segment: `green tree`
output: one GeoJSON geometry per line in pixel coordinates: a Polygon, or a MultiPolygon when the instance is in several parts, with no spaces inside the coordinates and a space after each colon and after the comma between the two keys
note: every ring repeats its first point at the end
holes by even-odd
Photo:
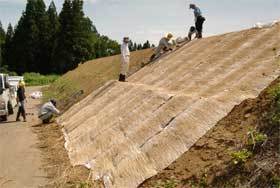
{"type": "Polygon", "coordinates": [[[54,60],[55,50],[57,46],[57,37],[60,25],[56,8],[55,4],[52,0],[48,8],[47,13],[49,21],[49,26],[50,38],[48,44],[48,52],[49,58],[48,60],[49,72],[54,72],[55,62],[54,60]]]}
{"type": "Polygon", "coordinates": [[[53,33],[53,32],[48,15],[46,11],[46,6],[43,0],[36,0],[36,8],[35,19],[35,23],[38,29],[39,33],[38,32],[38,37],[34,42],[37,49],[37,50],[34,55],[35,57],[34,68],[32,72],[39,72],[45,74],[50,73],[51,71],[51,66],[50,62],[51,60],[52,46],[53,44],[51,40],[53,33]]]}
{"type": "Polygon", "coordinates": [[[45,7],[43,0],[27,0],[26,8],[21,17],[15,30],[14,39],[13,37],[12,54],[14,54],[9,63],[9,67],[14,71],[21,74],[28,71],[31,72],[41,72],[45,71],[45,66],[48,60],[48,56],[47,43],[49,39],[49,25],[48,18],[46,14],[45,7]]]}
{"type": "Polygon", "coordinates": [[[91,34],[97,30],[93,27],[91,22],[88,18],[84,17],[83,8],[83,0],[75,0],[71,1],[69,0],[65,0],[62,10],[59,16],[60,25],[60,29],[58,33],[57,46],[55,57],[56,67],[56,72],[63,73],[69,70],[76,68],[79,63],[89,60],[92,56],[93,52],[92,46],[90,42],[92,37],[91,34]]]}
{"type": "Polygon", "coordinates": [[[54,59],[55,63],[55,66],[53,67],[55,72],[60,73],[66,72],[68,70],[75,67],[73,63],[74,59],[72,49],[72,43],[73,45],[72,39],[73,35],[72,28],[73,27],[72,20],[72,2],[69,0],[65,0],[63,6],[63,7],[59,15],[60,28],[59,29],[57,37],[57,45],[55,49],[54,59]]]}
{"type": "Polygon", "coordinates": [[[1,21],[0,22],[0,68],[3,64],[3,59],[4,51],[4,47],[6,35],[4,29],[3,29],[1,21]]]}
{"type": "Polygon", "coordinates": [[[143,44],[138,44],[137,46],[137,50],[141,50],[143,48],[142,45],[143,44]]]}
{"type": "Polygon", "coordinates": [[[150,42],[148,40],[143,44],[143,48],[141,49],[146,49],[151,48],[150,42]]]}
{"type": "Polygon", "coordinates": [[[8,65],[11,60],[11,58],[13,55],[12,53],[11,55],[12,49],[12,44],[14,35],[14,31],[12,26],[10,22],[9,24],[7,30],[5,42],[4,46],[3,50],[4,48],[3,59],[3,64],[8,65]]]}
{"type": "Polygon", "coordinates": [[[133,46],[133,51],[136,51],[137,49],[137,43],[135,42],[133,46]]]}
{"type": "Polygon", "coordinates": [[[36,66],[34,62],[36,61],[35,55],[38,49],[35,48],[37,47],[36,43],[38,39],[39,35],[39,30],[36,24],[35,16],[36,10],[36,1],[34,0],[28,0],[26,6],[26,8],[21,17],[16,28],[15,27],[15,32],[13,40],[12,50],[11,54],[15,54],[11,57],[11,60],[8,65],[11,70],[15,71],[20,74],[25,72],[28,68],[29,70],[30,71],[36,71],[36,66]]]}

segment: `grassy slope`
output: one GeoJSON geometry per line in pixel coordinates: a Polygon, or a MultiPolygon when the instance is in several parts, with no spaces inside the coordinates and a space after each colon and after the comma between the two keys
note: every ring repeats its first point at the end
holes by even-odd
{"type": "MultiPolygon", "coordinates": [[[[109,80],[118,79],[120,68],[120,55],[102,58],[87,62],[81,65],[77,69],[70,71],[52,84],[44,92],[44,99],[47,100],[51,98],[55,98],[59,101],[62,101],[60,107],[70,102],[70,97],[72,101],[74,99],[71,96],[81,90],[85,92],[80,98],[80,99],[86,96],[93,91],[101,86],[109,80]]],[[[131,54],[130,73],[131,74],[137,71],[141,68],[141,64],[147,62],[152,53],[152,49],[148,49],[146,50],[136,51],[131,54]]]]}

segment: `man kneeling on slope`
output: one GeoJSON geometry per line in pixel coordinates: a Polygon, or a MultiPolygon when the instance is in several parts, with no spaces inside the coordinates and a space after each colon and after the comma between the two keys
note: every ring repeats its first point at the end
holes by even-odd
{"type": "Polygon", "coordinates": [[[152,61],[157,58],[159,58],[163,50],[164,53],[170,51],[172,51],[171,44],[168,42],[172,39],[173,35],[170,33],[166,36],[168,37],[163,37],[160,41],[158,47],[156,49],[154,54],[150,57],[150,61],[152,61]]]}
{"type": "Polygon", "coordinates": [[[56,101],[52,99],[50,101],[44,104],[41,108],[39,112],[39,117],[43,122],[45,124],[50,123],[50,121],[53,117],[54,114],[59,116],[60,112],[56,107],[56,101]]]}

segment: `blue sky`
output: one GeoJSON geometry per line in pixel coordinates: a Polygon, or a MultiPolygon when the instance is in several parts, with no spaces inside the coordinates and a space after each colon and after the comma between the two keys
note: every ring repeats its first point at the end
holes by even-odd
{"type": "MultiPolygon", "coordinates": [[[[113,39],[120,41],[123,36],[129,36],[133,40],[139,42],[143,42],[147,39],[155,43],[164,35],[169,32],[173,33],[176,36],[185,36],[190,26],[194,24],[193,12],[186,7],[190,3],[196,3],[201,9],[207,20],[204,27],[204,32],[206,36],[217,34],[244,29],[251,27],[257,22],[268,22],[280,18],[280,0],[195,0],[191,1],[187,0],[85,0],[84,8],[85,14],[91,18],[96,26],[99,32],[108,36],[113,39]]],[[[0,19],[5,28],[10,21],[14,26],[20,17],[25,7],[26,0],[0,0],[0,19]]],[[[63,0],[54,0],[59,11],[62,8],[63,0]]],[[[47,7],[51,0],[45,0],[47,7]]]]}

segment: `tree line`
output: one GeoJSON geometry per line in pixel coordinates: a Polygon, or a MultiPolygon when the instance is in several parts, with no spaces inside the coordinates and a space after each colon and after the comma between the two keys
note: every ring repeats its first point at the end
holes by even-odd
{"type": "MultiPolygon", "coordinates": [[[[49,74],[51,73],[62,74],[77,67],[79,64],[92,59],[118,54],[120,53],[120,44],[106,36],[99,34],[96,28],[90,19],[86,17],[83,11],[83,0],[65,0],[61,11],[58,15],[55,3],[52,1],[47,9],[43,0],[27,0],[26,8],[17,24],[14,28],[9,23],[6,33],[0,21],[0,67],[6,67],[10,70],[22,75],[25,72],[37,72],[43,74],[49,74]]],[[[133,51],[152,47],[148,41],[143,44],[136,44],[131,41],[130,50],[133,51]]]]}

